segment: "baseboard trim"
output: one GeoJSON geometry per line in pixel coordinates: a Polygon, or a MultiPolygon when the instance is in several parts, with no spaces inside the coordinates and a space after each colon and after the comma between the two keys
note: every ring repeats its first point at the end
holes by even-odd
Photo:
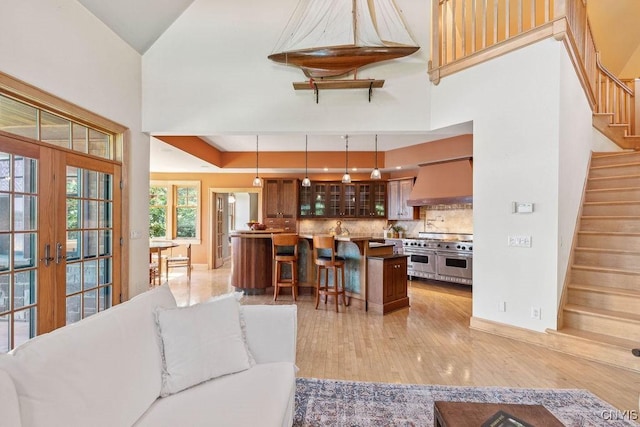
{"type": "Polygon", "coordinates": [[[475,317],[470,318],[470,329],[492,334],[527,343],[544,347],[557,352],[614,367],[628,370],[636,373],[640,373],[640,359],[632,355],[632,351],[578,337],[566,335],[553,330],[545,332],[540,332],[475,317]]]}
{"type": "Polygon", "coordinates": [[[532,344],[549,347],[548,335],[543,332],[539,332],[515,326],[488,320],[476,317],[471,317],[470,322],[470,328],[476,330],[532,344]]]}

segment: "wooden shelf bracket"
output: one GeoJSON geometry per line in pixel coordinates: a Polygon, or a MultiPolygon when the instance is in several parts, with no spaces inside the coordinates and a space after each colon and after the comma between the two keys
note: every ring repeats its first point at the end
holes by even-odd
{"type": "Polygon", "coordinates": [[[368,99],[370,103],[374,87],[375,88],[379,88],[383,87],[385,80],[366,79],[330,80],[318,80],[312,79],[305,82],[293,82],[294,90],[314,90],[315,99],[317,104],[319,101],[319,95],[320,89],[368,89],[368,99]]]}

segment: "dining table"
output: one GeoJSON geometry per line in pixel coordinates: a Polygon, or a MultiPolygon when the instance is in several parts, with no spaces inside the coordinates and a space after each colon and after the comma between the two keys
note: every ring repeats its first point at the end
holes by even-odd
{"type": "Polygon", "coordinates": [[[171,241],[157,240],[150,240],[149,247],[150,254],[149,256],[151,264],[153,256],[156,252],[158,261],[158,274],[160,282],[162,277],[162,252],[165,250],[180,246],[175,242],[171,241]]]}

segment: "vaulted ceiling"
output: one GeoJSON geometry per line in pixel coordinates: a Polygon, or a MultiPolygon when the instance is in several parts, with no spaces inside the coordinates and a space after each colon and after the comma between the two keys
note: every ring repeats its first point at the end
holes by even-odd
{"type": "MultiPolygon", "coordinates": [[[[613,74],[621,78],[631,78],[640,77],[640,24],[640,0],[588,0],[587,9],[594,39],[601,54],[601,61],[613,74]]],[[[183,12],[192,4],[194,0],[76,0],[110,28],[121,38],[142,55],[183,12]]],[[[207,163],[185,153],[176,153],[176,150],[160,141],[153,141],[151,149],[152,153],[152,169],[177,172],[176,168],[178,164],[182,169],[199,170],[207,163]],[[175,162],[178,154],[183,157],[183,161],[175,162]]],[[[380,149],[384,151],[462,133],[471,133],[470,123],[459,129],[450,129],[439,132],[410,134],[381,137],[380,149]]],[[[232,146],[234,151],[251,151],[255,149],[255,136],[216,135],[204,140],[222,151],[227,151],[232,146]]],[[[261,148],[267,151],[275,151],[292,145],[281,141],[290,141],[292,135],[263,135],[261,139],[261,148]]],[[[324,138],[321,144],[316,144],[324,150],[339,150],[344,146],[339,135],[316,135],[312,138],[324,138]]],[[[352,137],[350,147],[354,151],[370,151],[373,135],[359,135],[352,137]]]]}

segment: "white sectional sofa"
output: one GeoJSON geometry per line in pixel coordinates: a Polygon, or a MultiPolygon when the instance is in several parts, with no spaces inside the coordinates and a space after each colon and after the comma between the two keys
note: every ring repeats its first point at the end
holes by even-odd
{"type": "MultiPolygon", "coordinates": [[[[161,398],[170,364],[190,370],[194,363],[169,362],[168,343],[159,327],[159,312],[182,314],[166,284],[82,321],[32,339],[8,354],[0,356],[0,426],[110,426],[291,426],[293,419],[295,387],[296,306],[251,305],[238,307],[251,363],[238,372],[219,376],[161,398]]],[[[203,369],[208,371],[233,360],[224,361],[224,354],[203,369]]],[[[187,332],[200,331],[204,322],[200,321],[187,332]]],[[[184,343],[186,334],[179,334],[177,343],[184,343]]],[[[211,346],[216,351],[228,346],[219,346],[214,342],[211,346]]],[[[190,354],[196,348],[184,348],[185,354],[190,354]]],[[[199,356],[206,364],[211,358],[199,356]]],[[[217,325],[213,323],[211,330],[217,333],[217,325]]]]}

